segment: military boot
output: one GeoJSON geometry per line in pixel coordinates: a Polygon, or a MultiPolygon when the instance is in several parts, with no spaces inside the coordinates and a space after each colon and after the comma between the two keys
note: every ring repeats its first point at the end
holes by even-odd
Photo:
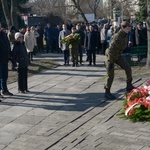
{"type": "Polygon", "coordinates": [[[105,94],[105,98],[112,100],[116,99],[116,97],[110,93],[110,90],[106,89],[105,94]]]}
{"type": "Polygon", "coordinates": [[[126,92],[127,91],[128,92],[132,91],[135,87],[133,86],[131,82],[127,82],[126,92]]]}

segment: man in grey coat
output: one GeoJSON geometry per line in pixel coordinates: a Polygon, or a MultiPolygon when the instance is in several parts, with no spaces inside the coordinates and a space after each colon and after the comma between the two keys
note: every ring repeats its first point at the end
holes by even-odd
{"type": "Polygon", "coordinates": [[[64,30],[60,31],[59,36],[59,47],[64,53],[64,65],[69,65],[69,46],[64,43],[61,43],[62,38],[63,39],[70,34],[71,34],[71,31],[67,30],[67,27],[65,23],[64,25],[63,23],[62,28],[64,30]]]}

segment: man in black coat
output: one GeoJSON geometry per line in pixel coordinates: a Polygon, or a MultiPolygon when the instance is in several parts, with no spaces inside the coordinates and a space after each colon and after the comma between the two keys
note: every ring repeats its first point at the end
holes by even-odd
{"type": "Polygon", "coordinates": [[[1,95],[7,95],[12,96],[13,94],[9,92],[7,86],[8,70],[8,61],[10,57],[10,54],[11,50],[9,41],[6,34],[2,29],[1,22],[0,25],[0,91],[1,91],[0,95],[1,99],[3,96],[1,95]]]}
{"type": "Polygon", "coordinates": [[[86,48],[88,52],[88,55],[89,59],[88,57],[89,63],[88,65],[91,66],[92,63],[92,61],[95,66],[96,64],[96,51],[98,43],[97,45],[98,41],[97,36],[97,34],[94,30],[94,28],[91,24],[89,27],[89,31],[86,37],[86,48]],[[93,55],[93,59],[92,57],[93,55]]]}
{"type": "Polygon", "coordinates": [[[39,35],[40,36],[36,38],[37,42],[38,52],[43,52],[44,50],[43,40],[44,32],[43,27],[42,29],[41,25],[38,25],[37,27],[37,31],[39,35]]]}

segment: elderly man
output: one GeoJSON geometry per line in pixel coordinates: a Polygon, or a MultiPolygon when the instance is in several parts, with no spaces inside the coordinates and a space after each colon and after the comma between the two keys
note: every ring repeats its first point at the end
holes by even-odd
{"type": "Polygon", "coordinates": [[[126,82],[127,84],[126,88],[127,92],[129,92],[134,88],[132,84],[132,73],[131,68],[127,61],[121,55],[123,51],[126,47],[128,42],[128,33],[130,32],[131,28],[131,26],[129,22],[125,21],[124,20],[121,24],[121,29],[115,34],[113,36],[110,42],[110,44],[108,48],[105,53],[106,57],[106,62],[107,76],[106,83],[104,89],[105,87],[105,98],[110,99],[115,99],[115,96],[110,93],[111,86],[113,82],[114,76],[114,64],[116,64],[120,66],[121,68],[125,70],[127,80],[126,78],[126,82]]]}

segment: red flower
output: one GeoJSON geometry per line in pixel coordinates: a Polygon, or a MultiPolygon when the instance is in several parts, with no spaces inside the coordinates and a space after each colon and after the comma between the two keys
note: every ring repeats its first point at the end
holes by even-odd
{"type": "Polygon", "coordinates": [[[146,83],[147,84],[138,88],[133,89],[127,96],[126,98],[127,102],[127,103],[125,107],[125,114],[126,116],[130,115],[129,116],[133,115],[133,112],[137,109],[137,105],[143,105],[146,109],[150,108],[150,97],[147,96],[149,96],[150,84],[150,80],[146,83]]]}
{"type": "Polygon", "coordinates": [[[133,101],[135,98],[146,97],[148,96],[148,89],[143,88],[145,87],[140,87],[135,89],[134,89],[128,94],[126,99],[128,100],[126,101],[133,101]]]}

